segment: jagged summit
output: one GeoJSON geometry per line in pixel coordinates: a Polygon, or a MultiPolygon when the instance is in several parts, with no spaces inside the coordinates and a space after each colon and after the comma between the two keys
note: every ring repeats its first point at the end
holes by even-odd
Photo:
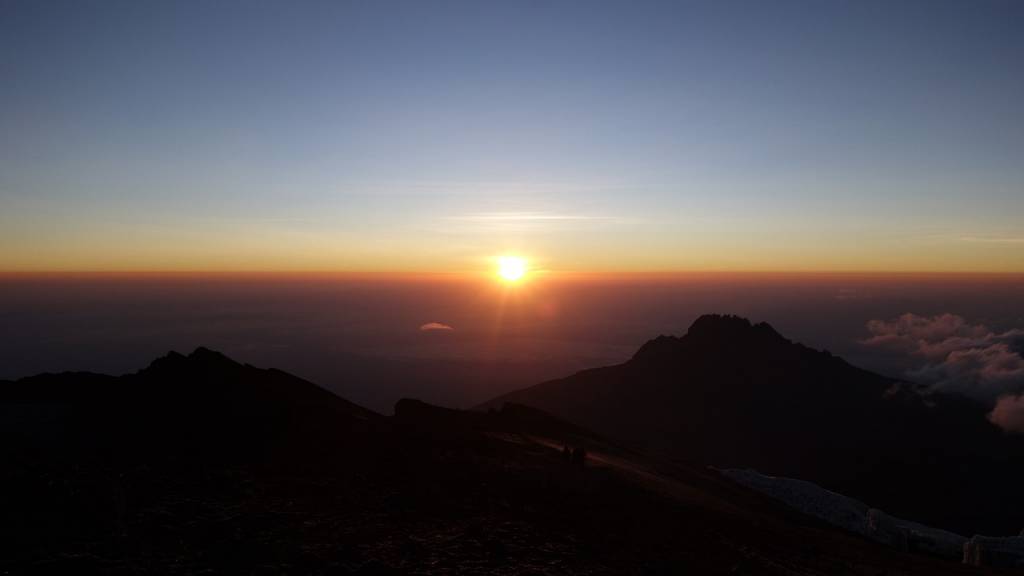
{"type": "Polygon", "coordinates": [[[652,359],[665,358],[681,353],[688,346],[695,346],[703,348],[717,348],[723,351],[754,347],[771,347],[793,343],[779,334],[772,326],[765,322],[755,324],[745,318],[736,315],[706,314],[696,319],[683,337],[661,335],[645,343],[634,355],[634,359],[652,359]]]}
{"type": "Polygon", "coordinates": [[[688,330],[687,334],[699,334],[711,331],[711,332],[718,331],[725,329],[736,330],[747,330],[751,328],[752,324],[749,319],[737,315],[725,314],[704,314],[697,318],[691,325],[688,330]]]}
{"type": "Polygon", "coordinates": [[[166,354],[152,361],[142,372],[155,373],[171,371],[192,370],[202,368],[208,369],[217,367],[224,368],[240,367],[241,365],[222,353],[205,347],[201,346],[186,356],[176,351],[172,350],[166,354]]]}
{"type": "Polygon", "coordinates": [[[220,352],[199,345],[189,356],[190,359],[203,360],[226,361],[235,364],[236,362],[220,352]]]}
{"type": "Polygon", "coordinates": [[[732,315],[707,314],[701,316],[690,325],[686,336],[697,339],[744,338],[764,338],[788,342],[772,326],[765,322],[755,324],[743,317],[732,315]]]}

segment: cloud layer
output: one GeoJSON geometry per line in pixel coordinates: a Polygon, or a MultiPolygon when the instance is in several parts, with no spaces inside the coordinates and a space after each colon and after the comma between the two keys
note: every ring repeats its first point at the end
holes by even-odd
{"type": "Polygon", "coordinates": [[[891,321],[873,320],[866,324],[872,336],[863,342],[868,345],[888,348],[920,357],[923,362],[921,366],[908,372],[908,377],[927,385],[932,392],[964,395],[994,407],[988,419],[1006,430],[1024,432],[1024,359],[1013,347],[1014,342],[1024,337],[1024,330],[1015,329],[1003,332],[996,332],[981,324],[970,324],[962,317],[949,313],[928,317],[907,313],[891,321]]]}

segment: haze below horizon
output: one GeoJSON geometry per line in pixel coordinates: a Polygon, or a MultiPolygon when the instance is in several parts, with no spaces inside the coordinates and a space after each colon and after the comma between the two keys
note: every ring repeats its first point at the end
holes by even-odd
{"type": "Polygon", "coordinates": [[[1022,275],[993,279],[961,275],[884,277],[853,275],[699,275],[641,279],[616,275],[599,278],[541,277],[513,286],[496,279],[433,278],[429,280],[287,275],[112,275],[53,276],[23,275],[0,283],[0,381],[46,372],[83,371],[117,374],[134,372],[171,350],[186,353],[200,346],[218,350],[242,362],[285,370],[327,387],[356,402],[387,414],[398,397],[411,396],[448,406],[467,407],[509,391],[588,368],[619,363],[631,357],[643,343],[661,334],[682,335],[697,317],[710,313],[738,314],[756,322],[767,321],[783,335],[817,349],[827,349],[860,367],[925,383],[954,376],[980,390],[990,381],[1016,383],[1024,370],[1022,275]],[[963,367],[919,353],[916,342],[950,338],[948,351],[977,349],[978,359],[963,367]],[[864,344],[878,333],[871,330],[897,331],[889,346],[864,344]],[[932,365],[931,374],[914,372],[932,365]]]}

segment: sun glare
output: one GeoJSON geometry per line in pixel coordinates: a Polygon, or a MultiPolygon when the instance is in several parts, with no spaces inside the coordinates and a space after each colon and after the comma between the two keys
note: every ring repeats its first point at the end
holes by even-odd
{"type": "Polygon", "coordinates": [[[527,270],[527,263],[524,258],[513,256],[503,256],[498,258],[498,275],[503,279],[510,282],[514,282],[520,280],[525,274],[527,270]]]}

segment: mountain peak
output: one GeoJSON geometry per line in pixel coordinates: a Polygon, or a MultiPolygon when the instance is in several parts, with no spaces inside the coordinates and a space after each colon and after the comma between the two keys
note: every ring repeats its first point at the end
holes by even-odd
{"type": "Polygon", "coordinates": [[[742,339],[759,339],[778,341],[788,341],[766,322],[754,324],[745,318],[733,315],[707,314],[701,316],[692,323],[687,333],[687,338],[703,341],[719,341],[725,339],[731,340],[742,339]]]}
{"type": "Polygon", "coordinates": [[[677,355],[681,349],[691,345],[727,350],[734,350],[738,346],[743,347],[787,344],[792,343],[783,337],[770,325],[764,322],[755,324],[745,318],[736,315],[706,314],[696,319],[689,328],[685,336],[680,337],[661,335],[645,343],[635,354],[633,358],[667,358],[677,355]]]}
{"type": "Polygon", "coordinates": [[[704,314],[697,318],[690,326],[688,333],[701,332],[711,330],[719,330],[725,328],[739,330],[751,328],[752,324],[748,319],[737,315],[725,314],[704,314]]]}
{"type": "Polygon", "coordinates": [[[188,357],[190,360],[211,363],[215,363],[228,362],[233,364],[237,363],[222,353],[202,346],[195,349],[188,357]]]}

